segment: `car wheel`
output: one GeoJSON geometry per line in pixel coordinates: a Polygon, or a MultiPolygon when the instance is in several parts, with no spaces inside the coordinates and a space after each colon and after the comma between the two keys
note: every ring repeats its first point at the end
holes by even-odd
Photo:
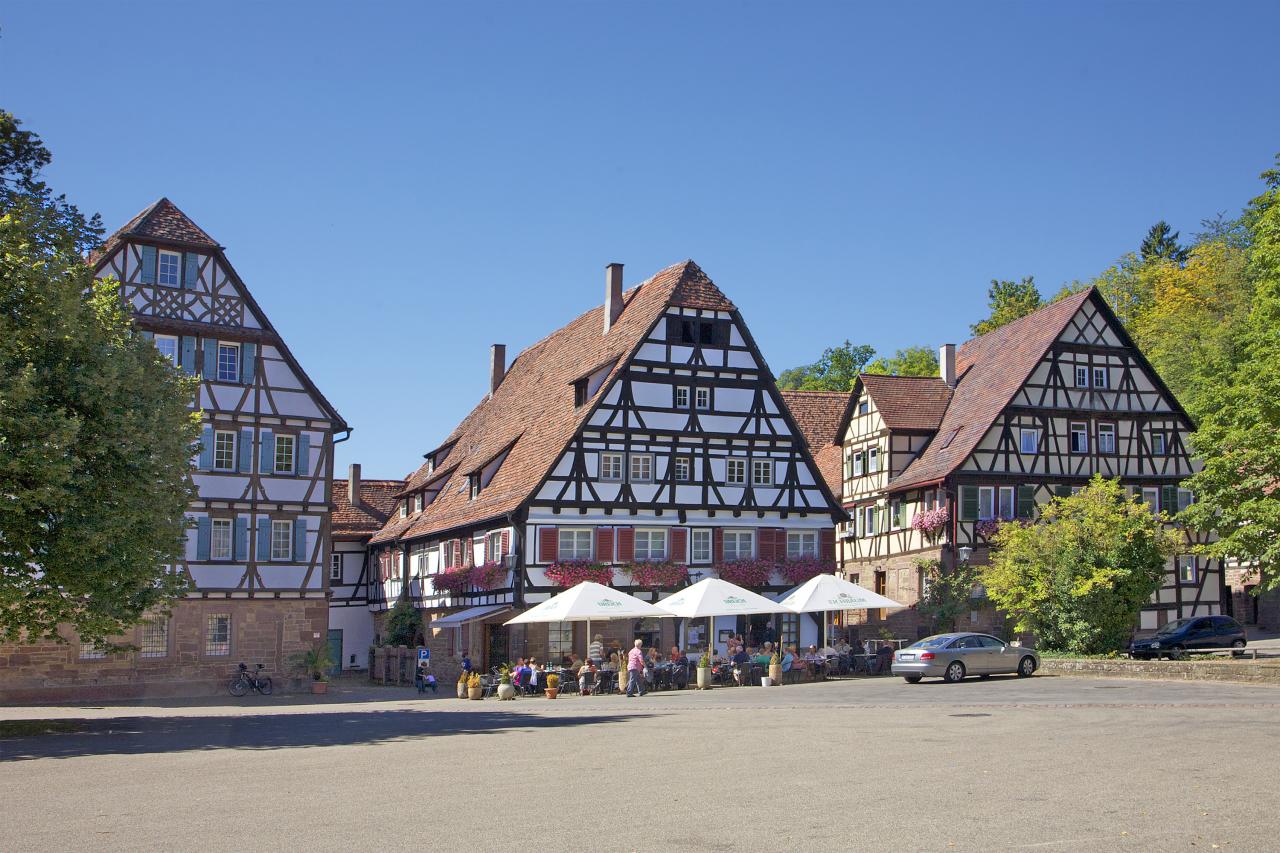
{"type": "Polygon", "coordinates": [[[1186,656],[1184,647],[1180,645],[1174,645],[1169,648],[1169,660],[1183,660],[1186,656]]]}
{"type": "Polygon", "coordinates": [[[1246,641],[1242,639],[1234,640],[1231,645],[1233,650],[1232,655],[1235,657],[1242,657],[1246,645],[1246,641]]]}
{"type": "Polygon", "coordinates": [[[954,661],[947,666],[944,675],[944,680],[949,683],[956,683],[962,681],[965,677],[966,671],[964,665],[959,661],[954,661]]]}
{"type": "Polygon", "coordinates": [[[908,675],[903,677],[906,682],[910,684],[918,684],[921,680],[922,676],[918,675],[908,675]]]}
{"type": "Polygon", "coordinates": [[[1019,663],[1017,671],[1018,677],[1023,678],[1031,677],[1036,670],[1036,664],[1035,659],[1029,655],[1023,657],[1019,663]]]}

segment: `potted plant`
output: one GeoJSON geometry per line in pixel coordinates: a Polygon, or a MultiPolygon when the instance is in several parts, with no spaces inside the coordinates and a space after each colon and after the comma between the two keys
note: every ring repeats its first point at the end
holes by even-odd
{"type": "Polygon", "coordinates": [[[763,686],[780,686],[782,682],[782,670],[780,657],[776,649],[771,656],[768,670],[769,674],[767,679],[769,683],[763,686]]]}
{"type": "Polygon", "coordinates": [[[504,665],[500,670],[497,694],[499,700],[514,700],[516,696],[516,692],[512,682],[511,671],[509,666],[504,665]]]}
{"type": "Polygon", "coordinates": [[[467,695],[470,700],[481,700],[484,696],[479,673],[472,672],[467,681],[467,695]]]}
{"type": "Polygon", "coordinates": [[[700,689],[710,689],[712,685],[712,660],[709,646],[702,654],[699,659],[697,671],[697,687],[700,689]]]}
{"type": "Polygon", "coordinates": [[[547,698],[552,699],[557,698],[559,691],[559,676],[555,674],[549,674],[546,678],[546,687],[544,691],[547,698]]]}
{"type": "Polygon", "coordinates": [[[468,672],[464,670],[460,674],[457,684],[457,697],[460,699],[467,699],[468,672]]]}
{"type": "Polygon", "coordinates": [[[335,665],[327,643],[321,642],[294,657],[295,666],[311,677],[311,693],[316,694],[327,694],[328,682],[328,672],[335,665]]]}

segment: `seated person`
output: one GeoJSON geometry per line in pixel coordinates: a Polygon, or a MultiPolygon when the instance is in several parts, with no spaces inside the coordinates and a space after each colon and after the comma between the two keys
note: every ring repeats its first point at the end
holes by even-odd
{"type": "Polygon", "coordinates": [[[687,657],[683,654],[678,646],[672,645],[668,662],[679,664],[687,664],[687,657]]]}
{"type": "Polygon", "coordinates": [[[594,675],[596,671],[596,667],[594,662],[588,658],[582,662],[577,672],[578,676],[580,693],[586,696],[589,692],[589,686],[594,680],[594,675]]]}
{"type": "Polygon", "coordinates": [[[852,648],[848,642],[843,636],[836,641],[834,648],[837,654],[846,655],[852,651],[852,648]]]}
{"type": "Polygon", "coordinates": [[[740,685],[745,684],[750,673],[751,658],[742,646],[738,646],[736,653],[732,656],[733,674],[736,682],[740,685]]]}
{"type": "Polygon", "coordinates": [[[825,656],[820,653],[816,645],[811,644],[805,656],[805,660],[812,676],[819,677],[823,675],[826,662],[825,656]]]}
{"type": "Polygon", "coordinates": [[[793,667],[796,663],[796,657],[790,650],[783,653],[781,660],[782,673],[787,673],[792,671],[793,667]]]}
{"type": "Polygon", "coordinates": [[[772,644],[766,643],[765,649],[762,650],[753,657],[753,662],[766,667],[770,665],[772,654],[772,644]]]}
{"type": "Polygon", "coordinates": [[[889,672],[892,663],[893,655],[893,647],[887,642],[880,646],[876,653],[876,674],[885,674],[889,672]]]}

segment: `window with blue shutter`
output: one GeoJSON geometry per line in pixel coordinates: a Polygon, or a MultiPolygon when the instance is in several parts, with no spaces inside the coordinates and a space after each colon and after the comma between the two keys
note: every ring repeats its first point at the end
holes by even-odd
{"type": "Polygon", "coordinates": [[[212,381],[216,379],[217,375],[217,363],[218,343],[216,340],[206,338],[203,342],[203,375],[207,381],[212,381]]]}
{"type": "Polygon", "coordinates": [[[273,431],[263,429],[260,435],[260,449],[259,470],[260,474],[271,474],[274,470],[274,461],[275,445],[273,431]]]}
{"type": "Polygon", "coordinates": [[[201,445],[198,466],[200,470],[211,470],[213,466],[213,448],[214,440],[212,426],[206,426],[202,428],[201,439],[201,445]]]}
{"type": "Polygon", "coordinates": [[[248,520],[243,517],[236,517],[234,520],[234,559],[237,561],[243,561],[247,560],[248,552],[248,520]]]}
{"type": "Polygon", "coordinates": [[[185,289],[196,289],[199,277],[199,256],[191,253],[187,253],[184,258],[184,267],[181,287],[185,289]]]}
{"type": "Polygon", "coordinates": [[[294,528],[293,559],[298,562],[302,562],[306,560],[305,550],[306,548],[307,524],[306,519],[299,518],[294,520],[294,528]]]}
{"type": "Polygon", "coordinates": [[[251,428],[241,428],[238,450],[237,471],[240,473],[251,473],[252,467],[252,444],[253,432],[251,428]]]}
{"type": "Polygon", "coordinates": [[[196,372],[196,338],[192,336],[182,336],[181,341],[181,367],[188,374],[194,375],[196,372]]]}
{"type": "Polygon", "coordinates": [[[295,474],[302,475],[308,474],[310,469],[309,462],[309,435],[305,433],[299,434],[296,451],[295,474]]]}
{"type": "Polygon", "coordinates": [[[157,249],[153,246],[140,246],[141,260],[140,281],[144,284],[155,284],[156,280],[157,258],[157,249]]]}
{"type": "Polygon", "coordinates": [[[258,531],[256,553],[256,561],[262,563],[270,561],[271,536],[271,522],[269,518],[261,515],[258,520],[258,531]]]}
{"type": "Polygon", "coordinates": [[[257,348],[255,343],[247,342],[242,345],[241,378],[241,383],[247,385],[252,384],[256,369],[256,352],[257,348]]]}
{"type": "Polygon", "coordinates": [[[197,551],[196,560],[206,561],[210,559],[211,541],[211,520],[207,517],[197,519],[197,551]]]}

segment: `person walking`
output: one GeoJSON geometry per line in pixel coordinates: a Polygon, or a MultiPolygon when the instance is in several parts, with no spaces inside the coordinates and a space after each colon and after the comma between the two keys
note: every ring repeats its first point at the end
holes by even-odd
{"type": "Polygon", "coordinates": [[[627,657],[627,668],[628,680],[626,694],[629,699],[633,695],[645,695],[646,691],[644,683],[643,672],[645,664],[645,657],[642,647],[644,642],[640,639],[635,639],[633,647],[627,657]]]}

